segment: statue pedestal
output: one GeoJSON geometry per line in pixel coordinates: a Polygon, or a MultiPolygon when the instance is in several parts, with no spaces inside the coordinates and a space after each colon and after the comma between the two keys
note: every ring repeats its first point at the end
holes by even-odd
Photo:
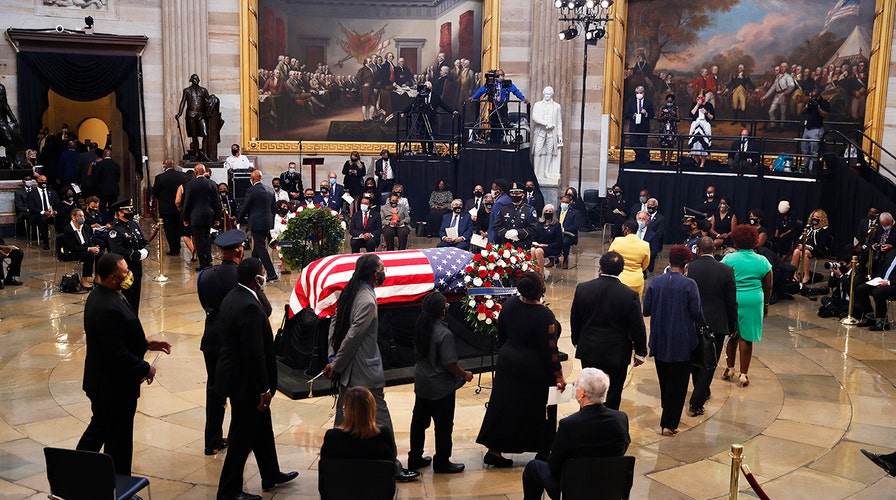
{"type": "MultiPolygon", "coordinates": [[[[552,204],[559,211],[559,203],[560,189],[556,181],[546,180],[544,184],[540,179],[539,182],[539,187],[544,198],[546,204],[552,204]]],[[[540,218],[542,214],[538,214],[540,218]]]]}

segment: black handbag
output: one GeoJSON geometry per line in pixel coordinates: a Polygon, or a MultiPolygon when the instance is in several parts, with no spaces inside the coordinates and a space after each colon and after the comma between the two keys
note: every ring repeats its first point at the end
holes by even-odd
{"type": "Polygon", "coordinates": [[[692,364],[697,367],[710,370],[715,369],[718,363],[718,357],[715,346],[715,337],[714,333],[704,320],[696,323],[696,331],[698,339],[698,344],[692,354],[692,364]]]}
{"type": "Polygon", "coordinates": [[[60,289],[63,293],[82,293],[84,289],[80,276],[76,273],[63,275],[59,285],[60,289]]]}

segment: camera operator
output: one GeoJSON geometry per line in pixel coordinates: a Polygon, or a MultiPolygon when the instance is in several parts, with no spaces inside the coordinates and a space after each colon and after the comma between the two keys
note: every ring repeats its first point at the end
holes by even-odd
{"type": "Polygon", "coordinates": [[[824,133],[824,119],[829,115],[830,109],[830,103],[821,96],[820,91],[816,88],[809,93],[805,106],[802,113],[804,118],[804,130],[802,135],[801,152],[805,164],[809,173],[814,173],[814,165],[818,158],[819,144],[820,140],[824,133]]]}
{"type": "Polygon", "coordinates": [[[418,85],[417,90],[417,95],[408,108],[401,114],[402,118],[409,116],[411,120],[408,129],[409,136],[414,133],[418,135],[423,153],[430,154],[434,153],[435,137],[433,126],[435,122],[437,107],[453,115],[459,114],[445,104],[438,93],[432,91],[432,82],[427,81],[418,85]]]}
{"type": "Polygon", "coordinates": [[[482,95],[487,95],[489,124],[491,129],[490,136],[490,142],[500,144],[504,136],[504,130],[508,123],[508,112],[507,105],[511,93],[528,105],[528,100],[520,90],[509,80],[504,79],[505,74],[503,70],[498,69],[485,73],[486,82],[470,96],[469,101],[479,100],[482,95]]]}
{"type": "MultiPolygon", "coordinates": [[[[818,313],[819,317],[833,317],[844,318],[848,313],[850,283],[852,272],[850,262],[840,261],[825,262],[825,269],[830,270],[830,277],[828,283],[831,295],[828,297],[822,297],[818,313]]],[[[861,311],[858,310],[858,304],[854,304],[854,316],[861,316],[861,311]]]]}

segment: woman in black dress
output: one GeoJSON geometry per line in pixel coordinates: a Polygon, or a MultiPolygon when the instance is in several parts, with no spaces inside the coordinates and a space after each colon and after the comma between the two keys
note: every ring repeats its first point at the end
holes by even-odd
{"type": "Polygon", "coordinates": [[[783,200],[778,203],[778,211],[779,215],[776,219],[775,229],[773,238],[774,250],[780,255],[785,256],[789,256],[793,249],[793,244],[798,235],[795,232],[795,224],[790,213],[790,202],[783,200]]]}
{"type": "Polygon", "coordinates": [[[562,229],[557,219],[555,219],[555,208],[551,203],[544,206],[542,222],[536,226],[536,233],[534,242],[532,246],[531,251],[538,264],[540,269],[553,267],[555,259],[561,255],[563,238],[562,229]]]}
{"type": "MultiPolygon", "coordinates": [[[[363,180],[366,174],[366,168],[363,162],[360,158],[360,152],[354,151],[350,154],[350,159],[344,163],[342,170],[344,177],[343,183],[345,191],[349,193],[352,198],[358,199],[363,194],[363,180]]],[[[353,214],[355,210],[355,204],[351,205],[351,213],[353,214]]]]}
{"type": "Polygon", "coordinates": [[[675,103],[675,96],[671,93],[665,96],[666,101],[666,105],[659,109],[659,115],[657,119],[660,123],[660,130],[659,143],[661,147],[661,159],[663,167],[670,165],[678,134],[677,129],[678,122],[680,121],[679,108],[675,103]]]}
{"type": "Polygon", "coordinates": [[[710,235],[714,240],[716,249],[731,245],[729,234],[732,228],[738,224],[736,215],[732,211],[727,199],[720,197],[718,209],[712,217],[712,225],[710,231],[710,235]]]}
{"type": "Polygon", "coordinates": [[[475,442],[487,446],[488,452],[484,457],[484,464],[502,468],[513,467],[513,461],[501,455],[506,453],[536,452],[540,458],[546,458],[550,451],[557,424],[557,406],[547,406],[547,387],[555,385],[562,391],[567,386],[560,366],[557,345],[559,326],[553,313],[539,302],[545,291],[544,280],[539,273],[530,271],[523,274],[516,285],[521,296],[509,298],[505,303],[498,320],[498,357],[492,392],[479,434],[475,442]]]}
{"type": "Polygon", "coordinates": [[[756,228],[758,233],[759,238],[757,247],[770,247],[771,244],[768,231],[763,224],[763,220],[764,212],[760,209],[757,208],[750,211],[748,215],[748,224],[756,228]]]}
{"type": "Polygon", "coordinates": [[[367,387],[356,386],[347,388],[343,401],[344,409],[344,419],[341,425],[326,432],[320,454],[321,458],[388,460],[396,461],[397,454],[392,429],[376,425],[376,404],[373,396],[367,387]]]}

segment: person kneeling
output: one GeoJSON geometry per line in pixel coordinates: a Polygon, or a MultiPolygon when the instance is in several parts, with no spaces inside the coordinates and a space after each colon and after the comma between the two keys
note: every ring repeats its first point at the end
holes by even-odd
{"type": "Polygon", "coordinates": [[[611,457],[624,455],[631,441],[629,433],[629,424],[627,415],[623,412],[607,408],[604,403],[609,386],[609,377],[602,371],[595,368],[584,368],[581,373],[575,386],[575,397],[580,406],[580,411],[560,420],[548,461],[532,460],[526,466],[523,473],[524,500],[538,500],[545,490],[552,500],[560,499],[560,478],[564,461],[570,458],[611,457]]]}

